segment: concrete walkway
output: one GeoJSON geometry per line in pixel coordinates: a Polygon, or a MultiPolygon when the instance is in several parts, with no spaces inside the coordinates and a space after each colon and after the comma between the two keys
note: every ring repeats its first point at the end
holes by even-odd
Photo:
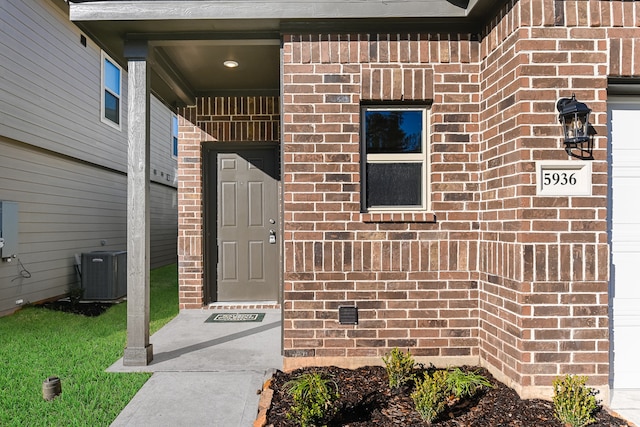
{"type": "Polygon", "coordinates": [[[111,426],[187,426],[244,427],[252,426],[257,414],[259,396],[257,392],[275,369],[282,369],[281,344],[281,310],[275,309],[226,310],[185,310],[150,338],[154,351],[154,361],[147,367],[124,367],[121,359],[107,370],[111,372],[153,372],[152,376],[115,420],[111,426]],[[212,314],[229,313],[266,313],[262,322],[204,323],[212,314]]]}

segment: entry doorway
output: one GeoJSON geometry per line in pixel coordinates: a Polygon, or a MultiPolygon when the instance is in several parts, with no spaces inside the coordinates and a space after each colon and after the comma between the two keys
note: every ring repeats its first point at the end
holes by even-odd
{"type": "Polygon", "coordinates": [[[637,355],[640,350],[640,287],[638,285],[638,262],[640,258],[640,217],[637,213],[637,200],[635,196],[640,188],[640,146],[637,139],[637,125],[640,121],[640,97],[613,97],[609,99],[608,107],[609,129],[609,166],[610,188],[608,209],[609,213],[609,235],[611,254],[609,295],[610,299],[610,386],[614,389],[638,389],[640,382],[640,366],[637,361],[637,355]]]}
{"type": "Polygon", "coordinates": [[[278,147],[276,143],[206,143],[204,147],[205,213],[205,299],[209,302],[279,302],[281,238],[279,208],[279,176],[278,147]]]}

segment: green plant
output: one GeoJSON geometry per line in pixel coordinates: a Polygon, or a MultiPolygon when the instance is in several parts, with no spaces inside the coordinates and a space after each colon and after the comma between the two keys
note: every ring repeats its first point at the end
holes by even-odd
{"type": "Polygon", "coordinates": [[[447,382],[448,372],[445,370],[437,370],[431,375],[427,372],[425,372],[423,379],[416,381],[416,387],[414,391],[411,395],[417,410],[423,420],[429,424],[436,419],[446,406],[447,402],[447,398],[449,394],[447,382]]]}
{"type": "Polygon", "coordinates": [[[459,399],[473,396],[476,392],[484,387],[491,388],[492,386],[488,379],[474,371],[472,372],[463,372],[460,368],[456,368],[449,372],[447,378],[447,385],[448,389],[455,397],[459,399]]]}
{"type": "Polygon", "coordinates": [[[423,379],[416,381],[416,386],[415,390],[411,395],[417,411],[425,422],[430,423],[437,418],[447,405],[451,406],[460,399],[473,396],[478,390],[484,387],[493,387],[489,380],[475,371],[471,372],[465,372],[458,368],[451,370],[429,370],[424,373],[423,379]]]}
{"type": "Polygon", "coordinates": [[[577,376],[567,375],[564,377],[559,377],[554,380],[553,385],[554,390],[553,403],[556,417],[567,425],[574,427],[582,427],[595,422],[593,414],[597,407],[597,403],[594,390],[585,386],[587,379],[585,376],[577,376]]]}
{"type": "Polygon", "coordinates": [[[286,383],[285,387],[289,394],[293,397],[294,403],[288,416],[297,419],[302,427],[315,426],[328,416],[329,416],[334,402],[339,396],[337,384],[333,381],[324,377],[319,373],[305,373],[286,383]]]}
{"type": "Polygon", "coordinates": [[[389,385],[391,389],[397,389],[406,383],[413,379],[413,371],[415,362],[409,351],[405,354],[396,347],[387,356],[383,356],[383,362],[384,362],[389,381],[389,385]]]}
{"type": "MultiPolygon", "coordinates": [[[[122,352],[126,344],[126,329],[127,302],[112,307],[98,317],[90,317],[33,307],[23,308],[14,314],[0,318],[0,376],[2,380],[0,387],[0,426],[7,427],[36,426],[109,426],[151,375],[147,373],[110,373],[105,370],[122,356],[122,352]],[[62,394],[52,401],[44,401],[41,391],[43,380],[52,375],[58,376],[62,383],[62,394]]],[[[156,331],[178,314],[177,264],[152,270],[150,280],[151,303],[150,308],[150,332],[156,331]]]]}

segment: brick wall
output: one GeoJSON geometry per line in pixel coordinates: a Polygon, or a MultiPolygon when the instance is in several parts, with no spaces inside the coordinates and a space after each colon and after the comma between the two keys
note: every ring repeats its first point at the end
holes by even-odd
{"type": "Polygon", "coordinates": [[[255,96],[253,97],[202,97],[197,99],[197,104],[186,109],[186,114],[196,121],[192,122],[208,135],[212,136],[216,140],[222,142],[278,141],[280,137],[280,116],[279,97],[273,96],[255,96]]]}
{"type": "MultiPolygon", "coordinates": [[[[179,109],[178,189],[178,246],[179,278],[179,300],[180,308],[200,308],[209,301],[205,301],[204,217],[205,213],[202,173],[202,143],[211,141],[226,142],[274,141],[280,140],[280,114],[278,97],[210,97],[198,98],[196,105],[179,109]]],[[[209,296],[210,301],[216,297],[209,296]]]]}
{"type": "Polygon", "coordinates": [[[606,124],[607,76],[632,76],[638,67],[632,59],[637,48],[638,7],[629,2],[525,1],[508,3],[485,29],[480,42],[454,35],[292,36],[285,38],[284,93],[285,193],[285,353],[287,366],[327,363],[352,364],[371,362],[396,344],[437,363],[450,356],[475,357],[525,396],[548,395],[552,379],[564,373],[587,374],[593,386],[605,389],[608,381],[608,284],[606,124]],[[359,213],[359,104],[361,100],[434,100],[431,112],[431,208],[428,215],[369,215],[359,213]],[[592,108],[597,132],[592,197],[536,197],[535,161],[566,158],[557,121],[556,101],[573,93],[592,108]],[[359,326],[338,325],[336,308],[342,304],[358,304],[363,320],[359,326]]]}
{"type": "Polygon", "coordinates": [[[343,35],[325,36],[291,35],[284,38],[284,85],[283,90],[285,271],[284,276],[284,349],[286,369],[306,364],[336,364],[344,366],[381,362],[381,356],[394,347],[409,348],[416,358],[446,363],[478,361],[478,202],[479,44],[468,36],[407,34],[389,36],[343,35]],[[417,214],[360,214],[360,101],[396,100],[434,102],[431,114],[431,182],[433,211],[417,214]],[[360,323],[356,326],[338,324],[338,306],[354,304],[359,308],[360,323]]]}
{"type": "MultiPolygon", "coordinates": [[[[437,364],[481,363],[524,396],[549,396],[551,382],[558,374],[588,374],[590,384],[606,392],[609,369],[607,202],[607,77],[639,76],[640,8],[636,2],[602,1],[515,0],[508,3],[485,28],[481,36],[439,34],[359,35],[286,35],[283,40],[283,100],[282,123],[284,206],[284,342],[285,368],[323,364],[350,366],[381,362],[381,356],[395,346],[410,350],[420,360],[437,364]],[[430,209],[423,213],[368,214],[360,212],[360,102],[399,100],[430,103],[430,209]],[[542,197],[536,195],[535,161],[566,160],[557,119],[556,100],[573,95],[590,106],[597,134],[593,165],[592,197],[542,197]],[[339,305],[358,305],[361,322],[355,326],[338,324],[339,305]]],[[[220,100],[200,99],[198,105],[182,111],[180,157],[180,286],[182,307],[200,307],[203,301],[201,141],[251,135],[248,130],[231,130],[231,115],[214,112],[220,100]]]]}
{"type": "Polygon", "coordinates": [[[481,219],[480,341],[481,357],[503,381],[511,384],[524,396],[548,395],[551,383],[556,376],[568,373],[588,375],[590,384],[606,391],[609,372],[609,348],[607,211],[607,133],[606,122],[607,77],[637,75],[634,57],[640,10],[634,2],[604,1],[547,1],[511,1],[486,28],[481,47],[482,144],[481,219]],[[535,162],[539,160],[564,160],[555,104],[560,97],[569,97],[573,93],[593,109],[592,120],[598,133],[593,164],[593,197],[536,197],[535,162]]]}

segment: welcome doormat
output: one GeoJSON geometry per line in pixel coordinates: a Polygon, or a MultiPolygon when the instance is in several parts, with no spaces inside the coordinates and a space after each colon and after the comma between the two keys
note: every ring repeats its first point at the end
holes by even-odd
{"type": "Polygon", "coordinates": [[[213,323],[236,322],[260,322],[264,319],[265,313],[218,313],[210,316],[205,322],[213,323]]]}

